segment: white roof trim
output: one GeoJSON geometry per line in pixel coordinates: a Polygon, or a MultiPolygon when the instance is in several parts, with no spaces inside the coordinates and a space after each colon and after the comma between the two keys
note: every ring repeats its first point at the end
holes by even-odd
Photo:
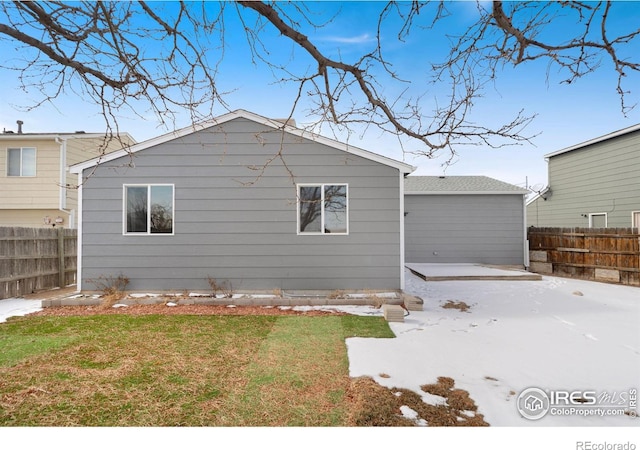
{"type": "Polygon", "coordinates": [[[124,149],[119,150],[100,157],[76,164],[70,167],[70,173],[80,173],[85,169],[117,159],[198,131],[225,123],[238,118],[243,118],[276,129],[283,129],[287,132],[364,158],[392,167],[396,168],[404,173],[412,173],[416,168],[408,164],[328,138],[297,128],[282,123],[244,110],[237,110],[207,121],[189,126],[148,140],[124,149]]]}
{"type": "MultiPolygon", "coordinates": [[[[15,133],[0,133],[0,140],[50,140],[58,138],[63,139],[76,139],[99,138],[104,138],[106,133],[64,133],[30,134],[25,133],[21,134],[15,133]]],[[[123,133],[119,136],[126,137],[135,142],[135,140],[127,133],[123,133]]]]}
{"type": "Polygon", "coordinates": [[[459,191],[405,191],[405,195],[522,195],[527,195],[529,191],[465,191],[461,190],[459,191]]]}
{"type": "Polygon", "coordinates": [[[572,151],[581,148],[597,143],[630,133],[640,130],[640,124],[638,124],[633,126],[616,131],[578,144],[544,155],[546,156],[543,157],[548,158],[572,151]]]}

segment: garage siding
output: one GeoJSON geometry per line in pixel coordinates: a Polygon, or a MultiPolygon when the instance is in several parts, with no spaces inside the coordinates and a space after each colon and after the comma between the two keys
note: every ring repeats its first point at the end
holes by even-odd
{"type": "Polygon", "coordinates": [[[409,263],[477,263],[501,265],[524,265],[524,218],[523,214],[524,202],[522,195],[466,195],[405,195],[405,260],[409,263]]]}

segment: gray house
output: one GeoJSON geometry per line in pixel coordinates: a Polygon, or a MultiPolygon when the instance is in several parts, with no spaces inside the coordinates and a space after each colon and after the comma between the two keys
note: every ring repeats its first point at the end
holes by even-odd
{"type": "Polygon", "coordinates": [[[528,225],[539,227],[640,227],[640,125],[636,125],[546,155],[549,185],[528,202],[527,209],[528,225]]]}
{"type": "Polygon", "coordinates": [[[404,287],[404,236],[403,179],[414,167],[240,109],[209,122],[158,137],[104,157],[75,165],[70,170],[78,175],[80,183],[79,242],[78,280],[80,290],[95,290],[95,280],[123,275],[130,279],[129,290],[209,290],[209,278],[238,290],[320,290],[353,289],[398,290],[404,287]]]}
{"type": "Polygon", "coordinates": [[[483,176],[410,176],[405,179],[405,255],[407,263],[478,263],[496,265],[527,265],[525,202],[526,190],[504,182],[483,176]]]}

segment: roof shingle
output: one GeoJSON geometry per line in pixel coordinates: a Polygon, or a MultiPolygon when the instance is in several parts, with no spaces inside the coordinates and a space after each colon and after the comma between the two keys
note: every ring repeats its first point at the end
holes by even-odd
{"type": "Polygon", "coordinates": [[[526,190],[517,186],[488,177],[484,176],[409,176],[405,178],[405,194],[442,194],[447,193],[452,194],[456,193],[495,194],[524,194],[528,193],[526,190]]]}

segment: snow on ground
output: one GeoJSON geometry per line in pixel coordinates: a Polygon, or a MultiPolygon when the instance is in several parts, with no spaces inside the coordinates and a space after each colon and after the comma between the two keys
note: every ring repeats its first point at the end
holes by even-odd
{"type": "Polygon", "coordinates": [[[22,316],[42,310],[42,302],[39,300],[28,300],[22,299],[10,298],[0,300],[0,323],[5,322],[9,317],[16,316],[22,316]]]}
{"type": "MultiPolygon", "coordinates": [[[[407,388],[420,393],[420,386],[435,382],[440,375],[455,379],[456,388],[466,389],[478,406],[478,410],[492,426],[640,426],[640,419],[628,416],[590,417],[575,415],[547,415],[538,420],[530,420],[521,416],[517,408],[517,397],[525,389],[535,387],[548,391],[595,391],[597,396],[612,395],[614,404],[621,400],[629,407],[629,395],[640,388],[640,288],[544,276],[543,281],[448,281],[426,282],[407,271],[406,292],[424,299],[424,311],[412,312],[403,323],[389,323],[397,339],[351,338],[347,340],[351,376],[371,376],[382,386],[407,388]],[[440,307],[449,300],[468,304],[471,308],[466,312],[440,307]]],[[[592,394],[575,394],[588,400],[592,394]]]]}

